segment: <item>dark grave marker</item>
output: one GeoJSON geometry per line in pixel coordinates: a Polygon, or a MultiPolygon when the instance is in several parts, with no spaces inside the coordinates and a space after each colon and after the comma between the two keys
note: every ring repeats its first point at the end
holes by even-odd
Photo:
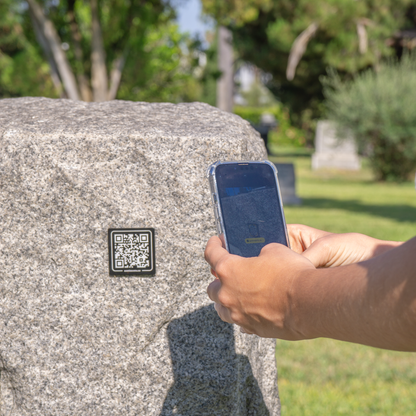
{"type": "Polygon", "coordinates": [[[301,205],[301,200],[296,194],[296,182],[294,164],[292,163],[274,163],[278,171],[278,177],[282,200],[284,205],[301,205]]]}

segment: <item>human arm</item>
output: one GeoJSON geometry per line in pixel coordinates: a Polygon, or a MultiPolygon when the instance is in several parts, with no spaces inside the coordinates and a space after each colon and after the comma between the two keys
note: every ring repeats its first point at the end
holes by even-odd
{"type": "Polygon", "coordinates": [[[353,233],[337,234],[319,230],[308,226],[297,224],[289,224],[287,228],[292,249],[298,253],[301,253],[313,263],[315,267],[335,267],[364,261],[384,253],[389,250],[402,244],[402,242],[380,240],[358,233],[353,233]]]}
{"type": "Polygon", "coordinates": [[[222,246],[218,237],[211,237],[206,248],[206,258],[217,278],[208,286],[208,294],[216,304],[216,309],[223,320],[240,325],[249,332],[265,337],[295,340],[325,337],[389,349],[408,351],[416,351],[416,255],[416,238],[363,262],[346,266],[317,270],[308,259],[279,244],[270,244],[263,249],[259,257],[245,258],[229,254],[222,246]]]}

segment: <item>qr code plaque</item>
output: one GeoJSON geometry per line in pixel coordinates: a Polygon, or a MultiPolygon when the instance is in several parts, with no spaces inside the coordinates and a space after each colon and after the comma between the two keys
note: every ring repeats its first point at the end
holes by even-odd
{"type": "Polygon", "coordinates": [[[109,253],[109,266],[110,276],[151,276],[155,275],[155,259],[154,232],[154,228],[144,228],[142,229],[109,229],[108,233],[109,253]]]}

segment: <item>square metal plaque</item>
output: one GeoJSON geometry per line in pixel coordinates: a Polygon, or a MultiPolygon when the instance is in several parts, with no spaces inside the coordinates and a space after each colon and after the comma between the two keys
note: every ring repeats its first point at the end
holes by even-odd
{"type": "Polygon", "coordinates": [[[154,276],[156,271],[155,258],[155,234],[153,228],[139,228],[135,229],[108,229],[108,235],[109,257],[109,270],[110,276],[154,276]]]}

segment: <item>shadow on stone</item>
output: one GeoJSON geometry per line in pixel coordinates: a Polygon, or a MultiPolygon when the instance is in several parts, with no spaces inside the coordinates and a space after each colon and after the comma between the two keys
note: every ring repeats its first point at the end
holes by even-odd
{"type": "Polygon", "coordinates": [[[168,392],[160,416],[177,415],[244,415],[268,416],[269,412],[264,402],[263,397],[257,382],[253,375],[250,363],[247,357],[236,353],[234,339],[233,326],[220,320],[213,306],[213,304],[197,310],[171,322],[168,326],[167,330],[174,377],[174,383],[168,392]]]}

